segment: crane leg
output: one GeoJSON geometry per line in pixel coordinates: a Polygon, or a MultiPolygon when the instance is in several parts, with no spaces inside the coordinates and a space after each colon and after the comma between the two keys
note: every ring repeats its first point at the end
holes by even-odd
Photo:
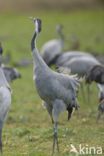
{"type": "Polygon", "coordinates": [[[60,113],[66,110],[66,107],[62,100],[57,99],[57,100],[54,101],[53,104],[52,116],[54,121],[54,129],[53,142],[53,151],[52,155],[54,153],[55,149],[56,146],[58,153],[59,151],[58,137],[58,118],[60,113]]]}
{"type": "Polygon", "coordinates": [[[56,146],[58,153],[59,151],[58,138],[58,134],[57,127],[58,123],[56,121],[54,124],[54,128],[53,141],[53,152],[52,150],[53,154],[55,150],[55,146],[56,146]]]}

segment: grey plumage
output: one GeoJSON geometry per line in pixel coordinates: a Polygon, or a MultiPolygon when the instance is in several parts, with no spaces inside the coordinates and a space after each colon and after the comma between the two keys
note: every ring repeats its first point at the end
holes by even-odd
{"type": "Polygon", "coordinates": [[[14,62],[13,65],[15,67],[27,67],[32,64],[32,60],[30,59],[24,58],[18,61],[19,62],[14,62]]]}
{"type": "Polygon", "coordinates": [[[75,51],[69,51],[62,53],[56,60],[55,64],[57,65],[55,66],[61,67],[59,66],[64,66],[68,63],[69,63],[71,59],[80,57],[84,56],[87,57],[85,56],[94,57],[90,54],[85,52],[75,51]]]}
{"type": "Polygon", "coordinates": [[[98,98],[99,96],[99,101],[101,104],[103,100],[104,103],[104,84],[101,84],[97,83],[97,86],[99,90],[98,98]]]}
{"type": "Polygon", "coordinates": [[[80,75],[78,76],[82,76],[86,75],[89,69],[96,65],[100,65],[99,61],[95,60],[97,59],[91,56],[81,56],[79,57],[74,57],[69,61],[68,61],[63,65],[66,67],[70,68],[71,69],[71,73],[76,74],[80,75]]]}
{"type": "MultiPolygon", "coordinates": [[[[94,81],[95,81],[99,90],[99,95],[98,96],[100,103],[98,107],[99,113],[100,115],[97,116],[100,116],[102,113],[103,111],[104,113],[104,66],[101,64],[99,64],[94,66],[87,72],[86,77],[86,83],[90,84],[91,83],[94,81]]],[[[99,117],[97,117],[99,118],[101,117],[99,117]]]]}
{"type": "Polygon", "coordinates": [[[104,114],[104,66],[102,64],[96,65],[91,68],[90,69],[87,73],[85,79],[86,77],[86,83],[91,84],[89,83],[96,82],[97,86],[99,90],[98,96],[99,100],[98,111],[97,121],[98,120],[101,118],[102,114],[104,114]]]}
{"type": "Polygon", "coordinates": [[[2,153],[2,131],[5,119],[6,119],[7,113],[8,113],[11,102],[11,90],[9,85],[6,79],[2,68],[0,66],[0,149],[2,153]]]}
{"type": "Polygon", "coordinates": [[[77,102],[77,90],[79,86],[79,81],[77,77],[75,76],[70,76],[62,74],[57,73],[51,70],[46,64],[43,60],[38,51],[36,47],[36,39],[38,35],[38,34],[41,30],[41,20],[39,19],[34,19],[35,26],[36,26],[34,35],[33,36],[31,42],[31,47],[33,59],[34,67],[34,79],[38,93],[42,100],[44,101],[46,108],[54,123],[54,134],[53,149],[53,153],[56,145],[57,145],[57,149],[59,149],[58,144],[58,134],[57,130],[58,122],[58,117],[61,112],[67,110],[69,111],[69,104],[71,108],[71,109],[76,108],[78,107],[77,102]],[[34,43],[35,40],[35,45],[34,43]]]}
{"type": "Polygon", "coordinates": [[[49,65],[53,64],[54,59],[56,59],[62,52],[64,45],[64,36],[62,32],[62,27],[63,29],[62,25],[58,25],[56,28],[57,31],[60,38],[58,39],[54,39],[47,42],[42,46],[41,51],[42,56],[45,62],[49,65]]]}
{"type": "Polygon", "coordinates": [[[98,108],[97,122],[101,117],[103,114],[104,116],[104,99],[99,103],[98,108]]]}
{"type": "MultiPolygon", "coordinates": [[[[89,73],[90,69],[94,67],[95,66],[100,66],[101,64],[93,55],[86,53],[76,52],[72,52],[71,55],[69,51],[68,55],[66,52],[66,56],[64,55],[65,56],[61,58],[61,56],[59,57],[59,61],[57,61],[57,66],[59,67],[61,66],[70,69],[70,73],[74,74],[78,74],[79,77],[83,77],[83,75],[86,79],[86,75],[88,78],[87,73],[89,73]],[[66,63],[65,61],[66,59],[66,63]]],[[[90,100],[90,95],[89,90],[90,92],[90,86],[88,85],[87,84],[88,98],[87,98],[89,102],[90,100]]],[[[83,84],[81,84],[81,87],[84,100],[85,98],[84,90],[83,88],[83,84]]]]}
{"type": "Polygon", "coordinates": [[[94,81],[97,83],[104,84],[104,66],[100,64],[101,65],[97,65],[91,68],[88,72],[86,76],[86,83],[90,83],[94,81]]]}

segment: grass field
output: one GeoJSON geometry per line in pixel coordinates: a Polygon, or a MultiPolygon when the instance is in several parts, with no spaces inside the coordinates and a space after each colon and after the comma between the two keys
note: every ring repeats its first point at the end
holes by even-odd
{"type": "MultiPolygon", "coordinates": [[[[44,42],[52,38],[56,38],[55,27],[57,23],[62,23],[64,26],[64,32],[66,37],[70,41],[66,41],[65,49],[69,49],[71,45],[70,40],[70,37],[73,33],[77,35],[80,41],[80,50],[90,49],[92,51],[103,55],[104,49],[104,11],[98,10],[94,11],[87,11],[65,12],[34,12],[27,14],[16,14],[12,13],[6,14],[0,14],[0,39],[3,43],[4,51],[4,56],[9,50],[12,55],[12,59],[11,64],[16,61],[20,60],[22,58],[31,58],[30,43],[31,38],[34,28],[34,24],[27,18],[30,16],[40,17],[43,21],[43,28],[41,33],[38,39],[38,47],[40,48],[44,42]]],[[[3,139],[4,149],[3,156],[47,156],[51,155],[53,137],[52,139],[53,131],[51,121],[46,110],[43,109],[41,105],[42,102],[37,93],[33,82],[32,75],[32,65],[26,68],[19,68],[22,75],[22,78],[14,82],[11,86],[13,91],[12,98],[12,103],[8,118],[3,131],[3,139]]],[[[96,123],[97,109],[97,90],[94,84],[93,86],[92,84],[91,102],[85,102],[82,97],[80,92],[79,97],[80,108],[79,112],[75,112],[69,123],[67,120],[67,114],[63,113],[60,117],[59,124],[59,136],[60,156],[73,156],[75,155],[70,153],[70,144],[74,145],[78,148],[79,144],[91,146],[101,146],[104,154],[104,121],[102,120],[98,123],[96,123]]]]}

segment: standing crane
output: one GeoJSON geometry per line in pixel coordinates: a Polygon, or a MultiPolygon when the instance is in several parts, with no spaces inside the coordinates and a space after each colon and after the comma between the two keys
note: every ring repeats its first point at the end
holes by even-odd
{"type": "Polygon", "coordinates": [[[72,74],[77,74],[81,77],[85,76],[86,82],[88,85],[88,101],[90,100],[89,85],[92,81],[95,81],[97,84],[99,91],[99,93],[98,98],[100,103],[98,107],[98,111],[99,111],[98,115],[98,119],[99,119],[101,115],[104,111],[104,66],[97,60],[93,56],[87,55],[89,56],[85,55],[87,56],[74,57],[65,63],[64,64],[63,66],[68,68],[68,70],[69,68],[72,74]],[[101,84],[98,84],[99,83],[101,84]]]}
{"type": "Polygon", "coordinates": [[[7,113],[8,113],[11,102],[11,90],[9,85],[6,79],[2,68],[1,67],[0,65],[0,150],[2,153],[2,131],[5,119],[6,119],[7,113]]]}
{"type": "Polygon", "coordinates": [[[71,76],[63,74],[58,73],[50,69],[44,61],[40,54],[39,53],[37,48],[36,47],[36,40],[38,35],[41,31],[41,20],[39,19],[33,19],[35,26],[35,31],[32,38],[31,42],[31,46],[33,61],[34,74],[33,78],[35,82],[38,93],[41,98],[44,102],[47,110],[50,116],[53,121],[54,125],[53,146],[53,154],[56,146],[58,151],[59,151],[58,138],[58,118],[60,113],[66,110],[67,112],[68,110],[68,118],[70,118],[73,110],[73,108],[78,108],[77,97],[77,92],[79,85],[79,81],[77,77],[75,76],[71,76]]]}
{"type": "MultiPolygon", "coordinates": [[[[61,66],[70,69],[71,73],[74,74],[78,74],[79,77],[83,77],[86,76],[87,73],[90,69],[91,68],[95,66],[96,65],[100,65],[100,62],[93,57],[91,54],[91,57],[89,53],[89,55],[80,55],[79,53],[79,56],[75,56],[70,59],[70,60],[66,62],[61,66]]],[[[89,94],[90,89],[89,85],[87,85],[88,95],[88,102],[90,99],[90,92],[89,94]]],[[[85,99],[83,84],[81,86],[83,96],[85,99]]]]}
{"type": "Polygon", "coordinates": [[[47,42],[42,46],[41,51],[42,56],[45,62],[49,65],[53,64],[54,60],[55,59],[61,54],[64,46],[64,36],[62,32],[62,30],[63,26],[61,25],[57,25],[56,30],[60,38],[58,39],[54,39],[47,42]]]}
{"type": "Polygon", "coordinates": [[[89,70],[89,71],[86,76],[86,83],[90,84],[91,83],[94,81],[97,83],[98,88],[100,92],[99,93],[99,102],[98,111],[98,115],[97,120],[99,120],[100,119],[102,114],[104,114],[104,66],[102,65],[97,65],[93,67],[89,70]]]}

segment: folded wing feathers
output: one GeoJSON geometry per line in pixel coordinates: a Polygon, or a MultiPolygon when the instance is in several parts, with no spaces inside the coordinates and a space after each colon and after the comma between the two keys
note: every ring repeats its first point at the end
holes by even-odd
{"type": "Polygon", "coordinates": [[[60,67],[59,69],[58,67],[58,71],[64,75],[65,76],[66,75],[69,79],[69,83],[71,84],[72,88],[75,92],[78,92],[80,85],[80,84],[82,80],[83,79],[79,78],[77,74],[71,75],[70,76],[71,70],[65,67],[64,69],[64,67],[60,67]]]}
{"type": "Polygon", "coordinates": [[[70,69],[66,67],[58,67],[57,70],[60,74],[61,73],[69,75],[71,74],[71,69],[70,69]]]}
{"type": "Polygon", "coordinates": [[[74,94],[78,93],[80,85],[80,80],[77,75],[73,75],[69,76],[72,78],[71,84],[74,92],[76,93],[74,94]]]}

